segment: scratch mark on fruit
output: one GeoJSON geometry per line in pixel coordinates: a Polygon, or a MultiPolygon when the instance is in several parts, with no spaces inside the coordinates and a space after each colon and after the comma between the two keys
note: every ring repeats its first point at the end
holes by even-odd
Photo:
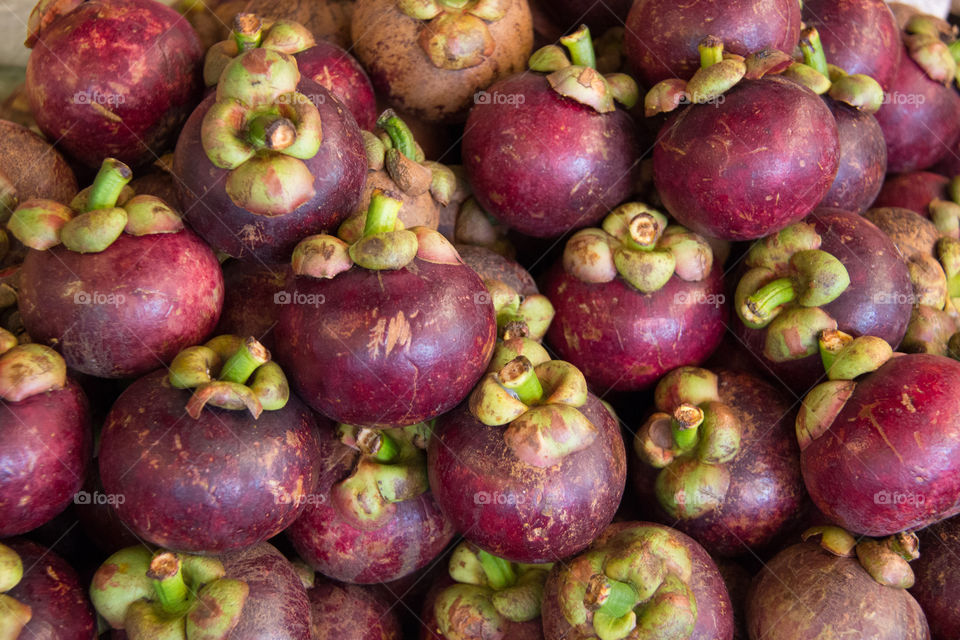
{"type": "Polygon", "coordinates": [[[902,465],[904,461],[902,457],[889,439],[885,432],[873,414],[873,410],[877,405],[879,403],[871,403],[873,404],[866,405],[861,409],[858,415],[859,418],[869,420],[885,443],[896,456],[902,465]]]}
{"type": "Polygon", "coordinates": [[[901,404],[911,413],[916,413],[917,411],[912,402],[911,398],[908,394],[904,392],[901,396],[901,404]]]}

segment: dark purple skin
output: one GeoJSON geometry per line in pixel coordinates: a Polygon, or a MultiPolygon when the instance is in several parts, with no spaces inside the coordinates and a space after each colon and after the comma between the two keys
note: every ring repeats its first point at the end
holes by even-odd
{"type": "Polygon", "coordinates": [[[909,209],[924,217],[929,217],[929,203],[935,199],[949,199],[947,189],[949,181],[947,177],[931,172],[919,171],[889,176],[884,184],[871,208],[878,208],[895,207],[909,209]]]}
{"type": "Polygon", "coordinates": [[[35,342],[49,344],[61,353],[69,367],[98,377],[119,378],[138,376],[169,363],[181,349],[205,340],[219,320],[224,294],[222,274],[215,253],[194,233],[186,228],[176,233],[135,236],[124,233],[104,252],[87,254],[73,252],[60,245],[45,251],[30,250],[22,266],[19,308],[25,327],[35,342]]]}
{"type": "Polygon", "coordinates": [[[331,279],[316,279],[306,276],[296,277],[290,285],[293,304],[282,305],[275,330],[276,358],[283,365],[299,394],[313,409],[341,423],[381,427],[402,427],[433,418],[457,406],[481,377],[491,357],[497,335],[493,307],[478,275],[464,265],[445,265],[417,259],[400,270],[377,272],[355,267],[331,279]],[[296,300],[313,300],[319,304],[298,304],[296,300]]]}
{"type": "Polygon", "coordinates": [[[75,382],[68,380],[67,386],[62,389],[39,394],[18,402],[0,401],[3,410],[0,414],[0,538],[25,533],[49,521],[66,508],[82,484],[91,457],[92,439],[89,404],[84,393],[75,382]]]}
{"type": "Polygon", "coordinates": [[[75,498],[72,510],[87,540],[95,545],[106,557],[121,549],[140,544],[140,539],[124,525],[117,512],[114,499],[107,495],[100,478],[98,465],[95,460],[89,467],[82,488],[83,493],[75,498]]]}
{"type": "MultiPolygon", "coordinates": [[[[869,335],[880,337],[896,348],[904,336],[910,317],[913,295],[913,289],[905,261],[891,239],[867,219],[849,212],[825,208],[812,214],[805,221],[813,225],[822,238],[821,250],[831,253],[843,263],[850,277],[850,285],[835,301],[822,307],[838,324],[838,329],[854,336],[869,335]]],[[[769,374],[797,393],[804,394],[825,375],[821,357],[818,353],[807,357],[778,363],[767,359],[763,354],[767,329],[748,329],[734,312],[733,329],[736,336],[760,362],[763,375],[769,374]]]]}
{"type": "Polygon", "coordinates": [[[920,607],[907,591],[884,586],[876,582],[860,565],[856,557],[840,557],[829,553],[812,541],[794,545],[784,550],[767,563],[753,581],[747,601],[747,626],[750,639],[805,640],[812,638],[869,638],[877,640],[929,640],[929,630],[920,607]]]}
{"type": "Polygon", "coordinates": [[[602,394],[608,390],[635,391],[650,387],[666,372],[683,365],[696,365],[708,358],[721,341],[730,315],[723,291],[722,266],[715,265],[706,279],[699,282],[685,282],[674,276],[657,293],[643,294],[619,277],[607,283],[585,283],[565,271],[560,260],[544,276],[543,291],[557,311],[545,338],[561,357],[581,369],[593,389],[602,394]]]}
{"type": "MultiPolygon", "coordinates": [[[[681,532],[662,525],[646,522],[619,522],[610,524],[594,542],[591,548],[602,546],[608,540],[625,529],[640,526],[647,527],[652,526],[669,532],[685,545],[691,556],[693,568],[689,585],[695,597],[697,608],[697,620],[693,632],[687,640],[732,640],[734,633],[734,618],[732,604],[722,577],[715,563],[706,551],[694,540],[681,532]]],[[[554,568],[546,582],[541,616],[546,640],[561,640],[569,636],[571,627],[564,617],[558,599],[556,573],[554,568]]]]}
{"type": "Polygon", "coordinates": [[[925,354],[910,354],[891,359],[875,372],[862,379],[828,431],[802,451],[801,464],[805,483],[813,501],[826,516],[849,531],[875,537],[921,528],[960,513],[960,494],[958,490],[960,449],[960,362],[941,356],[925,354]]]}
{"type": "Polygon", "coordinates": [[[372,588],[348,584],[339,584],[317,576],[314,586],[307,591],[312,611],[313,640],[402,640],[401,628],[396,612],[382,595],[372,588]]]}
{"type": "Polygon", "coordinates": [[[471,245],[457,244],[456,248],[464,262],[474,270],[483,279],[494,279],[502,281],[522,295],[530,295],[539,293],[537,286],[533,278],[526,269],[514,260],[503,256],[485,247],[471,245]]]}
{"type": "Polygon", "coordinates": [[[932,640],[950,640],[956,636],[956,630],[960,628],[960,606],[955,597],[950,596],[960,591],[960,518],[953,518],[933,525],[919,532],[921,556],[911,564],[915,577],[915,583],[910,592],[923,609],[930,627],[932,640]]]}
{"type": "MultiPolygon", "coordinates": [[[[445,573],[431,587],[424,600],[419,627],[419,640],[449,640],[448,636],[443,634],[438,625],[435,610],[435,601],[442,591],[457,583],[445,573]]],[[[541,621],[538,617],[533,620],[522,622],[505,621],[502,635],[497,636],[491,640],[543,640],[543,630],[541,621]]]]}
{"type": "Polygon", "coordinates": [[[791,55],[799,39],[801,23],[799,3],[792,0],[715,0],[701,1],[692,6],[667,0],[635,0],[626,20],[625,54],[640,84],[650,88],[659,81],[671,78],[689,80],[700,66],[698,43],[706,36],[711,35],[723,39],[725,51],[744,56],[766,48],[777,48],[791,55]]]}
{"type": "Polygon", "coordinates": [[[765,549],[800,516],[806,493],[800,472],[798,447],[795,432],[796,409],[793,402],[779,389],[752,375],[725,371],[719,373],[720,401],[730,406],[742,425],[741,451],[727,466],[731,478],[729,488],[722,505],[717,509],[696,518],[676,520],[660,508],[654,490],[658,470],[644,463],[632,454],[631,480],[642,504],[651,505],[647,516],[674,527],[693,537],[712,555],[731,557],[765,549]]]}
{"type": "Polygon", "coordinates": [[[223,265],[225,291],[223,309],[217,329],[213,332],[217,335],[228,334],[257,338],[271,353],[275,348],[273,329],[277,322],[277,295],[282,292],[291,273],[289,263],[267,264],[255,261],[231,260],[223,265]]]}
{"type": "Polygon", "coordinates": [[[26,540],[5,540],[5,544],[17,552],[23,564],[24,574],[20,582],[5,594],[31,607],[32,617],[19,634],[18,638],[34,640],[91,640],[96,637],[97,624],[93,609],[87,597],[86,589],[71,566],[58,555],[51,550],[26,540]]]}
{"type": "Polygon", "coordinates": [[[332,426],[320,431],[320,478],[316,489],[308,498],[303,514],[287,529],[286,534],[299,555],[317,571],[333,579],[351,583],[367,584],[392,581],[408,575],[426,566],[441,552],[456,533],[449,520],[442,514],[430,492],[397,504],[394,516],[377,530],[358,530],[342,515],[331,497],[332,486],[350,475],[357,452],[336,439],[332,426]]]}
{"type": "Polygon", "coordinates": [[[541,73],[523,73],[498,82],[486,90],[492,95],[523,97],[522,103],[494,103],[476,104],[469,113],[462,145],[463,162],[475,196],[484,209],[507,225],[522,233],[537,237],[552,237],[596,223],[613,208],[629,196],[638,173],[639,150],[635,125],[628,113],[620,109],[603,114],[553,91],[541,73]]]}
{"type": "Polygon", "coordinates": [[[314,177],[315,196],[287,214],[272,217],[255,214],[233,203],[224,187],[229,171],[214,167],[202,147],[200,132],[203,117],[215,101],[215,93],[206,97],[188,119],[178,140],[173,163],[173,174],[177,176],[182,208],[189,223],[211,246],[233,257],[275,263],[287,261],[295,245],[306,236],[333,230],[353,211],[366,179],[367,162],[359,127],[350,112],[327,90],[304,76],[296,89],[317,105],[322,121],[322,141],[318,154],[305,162],[314,177]]]}
{"type": "Polygon", "coordinates": [[[757,80],[744,80],[724,94],[724,102],[686,107],[668,120],[661,131],[654,152],[654,180],[664,205],[678,222],[703,235],[732,240],[748,240],[763,237],[801,219],[811,211],[829,190],[837,172],[840,148],[836,123],[824,101],[810,90],[782,77],[772,76],[757,80]]]}
{"type": "Polygon", "coordinates": [[[292,565],[277,549],[268,543],[262,542],[249,548],[225,554],[220,557],[226,572],[225,577],[245,581],[249,588],[249,594],[237,626],[229,633],[228,640],[315,640],[311,633],[311,608],[306,590],[292,565]]]}
{"type": "Polygon", "coordinates": [[[32,112],[41,131],[60,148],[90,168],[97,168],[105,157],[114,157],[132,166],[150,163],[169,149],[187,116],[201,98],[203,49],[190,23],[168,6],[149,0],[94,0],[83,2],[42,30],[28,61],[26,86],[32,112]]]}
{"type": "Polygon", "coordinates": [[[803,2],[802,15],[805,26],[817,28],[827,60],[850,74],[864,74],[872,77],[886,89],[894,77],[902,52],[900,29],[892,12],[883,0],[811,0],[803,2]]]}
{"type": "Polygon", "coordinates": [[[842,209],[860,214],[871,206],[883,186],[886,173],[886,145],[883,133],[873,115],[839,102],[827,99],[827,103],[836,120],[840,150],[837,174],[831,187],[818,206],[842,209]]]}
{"type": "Polygon", "coordinates": [[[570,32],[582,24],[586,24],[595,38],[601,36],[608,30],[615,27],[623,27],[632,5],[632,0],[616,0],[600,3],[589,0],[560,0],[543,4],[543,8],[557,25],[565,32],[570,32]]]}
{"type": "Polygon", "coordinates": [[[355,58],[334,43],[318,40],[314,46],[294,55],[302,75],[313,80],[325,88],[346,106],[354,117],[361,129],[371,131],[376,127],[377,109],[376,98],[372,83],[363,68],[355,58]]]}
{"type": "Polygon", "coordinates": [[[935,172],[947,177],[951,178],[960,174],[960,139],[951,148],[937,163],[930,168],[930,171],[935,172]]]}
{"type": "Polygon", "coordinates": [[[197,421],[184,413],[192,391],[170,388],[165,369],[136,380],[118,399],[107,418],[100,439],[99,466],[105,492],[124,498],[116,506],[121,519],[137,534],[152,543],[175,551],[217,553],[248,547],[279,533],[293,522],[303,510],[305,497],[313,491],[320,471],[316,423],[310,411],[292,394],[284,409],[263,412],[256,421],[248,412],[205,407],[197,421]]]}
{"type": "Polygon", "coordinates": [[[598,429],[598,436],[589,447],[566,456],[560,463],[548,468],[539,468],[522,461],[506,447],[503,436],[507,426],[488,427],[477,421],[465,403],[438,421],[428,448],[428,466],[430,485],[440,507],[466,539],[492,554],[511,561],[524,563],[555,562],[584,549],[612,520],[623,493],[626,476],[626,454],[617,421],[592,393],[580,410],[598,429]]]}
{"type": "Polygon", "coordinates": [[[884,133],[888,151],[888,172],[895,173],[921,171],[930,167],[950,151],[960,135],[960,97],[952,87],[947,87],[930,80],[904,49],[896,74],[887,90],[890,97],[875,115],[884,133]]]}

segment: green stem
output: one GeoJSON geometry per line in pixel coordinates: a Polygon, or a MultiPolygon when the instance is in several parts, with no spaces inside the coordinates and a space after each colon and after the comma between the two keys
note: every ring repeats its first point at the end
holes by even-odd
{"type": "Polygon", "coordinates": [[[853,340],[852,336],[844,332],[836,330],[827,330],[820,333],[818,341],[821,358],[825,371],[830,371],[839,352],[853,340]]]}
{"type": "Polygon", "coordinates": [[[251,13],[240,13],[235,16],[233,28],[233,36],[238,47],[240,53],[259,47],[262,39],[262,23],[256,15],[251,13]]]}
{"type": "Polygon", "coordinates": [[[628,583],[613,580],[602,574],[598,573],[591,577],[587,586],[585,601],[586,606],[595,611],[602,612],[608,616],[615,618],[619,618],[630,612],[638,604],[638,595],[636,589],[628,583]]]}
{"type": "Polygon", "coordinates": [[[222,381],[245,384],[257,368],[270,360],[270,354],[260,342],[251,337],[228,359],[221,369],[218,379],[222,381]]]}
{"type": "Polygon", "coordinates": [[[493,555],[480,549],[477,556],[488,580],[490,587],[496,591],[512,586],[517,582],[517,577],[512,564],[508,561],[493,555]]]}
{"type": "Polygon", "coordinates": [[[543,397],[543,389],[530,360],[524,356],[519,356],[502,367],[498,374],[502,385],[506,388],[515,392],[521,402],[529,406],[536,404],[543,397]]]}
{"type": "Polygon", "coordinates": [[[389,137],[394,147],[409,159],[416,160],[417,154],[416,147],[416,143],[412,132],[403,120],[391,109],[387,109],[377,120],[377,126],[385,131],[389,137]]]}
{"type": "Polygon", "coordinates": [[[781,278],[768,283],[745,300],[745,304],[752,313],[760,318],[767,319],[779,307],[793,300],[796,296],[792,281],[788,278],[781,278]]]}
{"type": "Polygon", "coordinates": [[[120,196],[124,187],[129,183],[132,177],[132,171],[127,165],[113,158],[106,158],[96,176],[88,194],[86,211],[91,211],[101,209],[113,208],[120,196]]]}
{"type": "Polygon", "coordinates": [[[375,189],[372,194],[367,214],[363,235],[365,237],[380,233],[384,233],[394,231],[399,211],[401,207],[401,200],[391,197],[379,189],[375,189]]]}
{"type": "Polygon", "coordinates": [[[804,59],[805,64],[813,68],[825,76],[829,78],[829,68],[818,32],[815,28],[811,27],[804,30],[801,35],[800,44],[804,59]]]}
{"type": "Polygon", "coordinates": [[[272,113],[267,113],[255,117],[250,123],[247,130],[247,141],[253,146],[259,149],[264,148],[272,149],[277,148],[285,148],[280,139],[289,139],[285,146],[289,146],[295,138],[295,126],[288,120],[272,113]]]}
{"type": "Polygon", "coordinates": [[[683,403],[675,410],[671,420],[671,430],[676,446],[683,451],[691,449],[698,443],[699,426],[704,422],[705,417],[703,410],[693,404],[683,403]]]}
{"type": "Polygon", "coordinates": [[[574,65],[593,68],[596,69],[596,61],[595,52],[590,34],[589,28],[585,25],[581,25],[577,30],[567,36],[561,37],[560,42],[567,47],[574,65]]]}
{"type": "MultiPolygon", "coordinates": [[[[948,184],[948,193],[951,200],[956,203],[960,205],[960,176],[954,176],[948,184]]],[[[956,41],[960,43],[960,40],[956,41]]]]}
{"type": "Polygon", "coordinates": [[[960,40],[956,40],[948,45],[949,50],[955,62],[960,66],[960,40]]]}
{"type": "Polygon", "coordinates": [[[159,602],[166,613],[176,615],[183,613],[188,604],[190,592],[184,580],[179,559],[174,553],[167,551],[161,551],[154,555],[146,576],[151,579],[159,602]]]}
{"type": "Polygon", "coordinates": [[[628,226],[628,233],[625,244],[628,248],[634,250],[651,251],[656,248],[659,228],[656,218],[649,214],[640,214],[632,218],[628,226]]]}
{"type": "Polygon", "coordinates": [[[701,68],[707,68],[723,60],[723,41],[714,36],[705,36],[698,45],[701,63],[701,68]]]}
{"type": "Polygon", "coordinates": [[[375,460],[382,463],[389,463],[394,461],[399,454],[400,448],[397,441],[382,431],[366,427],[362,427],[357,434],[356,439],[357,445],[361,452],[371,457],[375,460]]]}

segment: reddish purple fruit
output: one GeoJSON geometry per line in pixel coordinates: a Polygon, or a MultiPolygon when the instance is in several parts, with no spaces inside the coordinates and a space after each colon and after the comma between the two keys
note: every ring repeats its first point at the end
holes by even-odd
{"type": "Polygon", "coordinates": [[[794,427],[796,413],[782,391],[752,375],[722,371],[718,376],[704,369],[684,367],[667,374],[658,385],[655,396],[657,410],[637,433],[634,444],[632,481],[642,504],[650,505],[655,520],[668,523],[694,538],[712,554],[731,557],[768,546],[799,517],[806,495],[801,476],[794,427]],[[672,424],[690,426],[691,413],[704,421],[693,428],[697,435],[693,443],[671,433],[672,424]]]}
{"type": "Polygon", "coordinates": [[[335,44],[319,40],[312,47],[294,55],[301,73],[325,88],[346,107],[354,117],[361,129],[372,131],[376,125],[377,113],[376,97],[370,80],[363,68],[355,58],[335,44]]]}
{"type": "Polygon", "coordinates": [[[319,474],[316,423],[308,408],[290,393],[282,372],[257,342],[223,335],[206,344],[183,351],[167,370],[155,372],[133,383],[114,404],[104,426],[99,455],[100,471],[106,493],[124,497],[116,504],[121,519],[139,535],[154,544],[177,550],[213,553],[244,548],[278,534],[299,516],[319,474]]]}
{"type": "Polygon", "coordinates": [[[89,405],[85,395],[77,383],[67,378],[64,360],[50,348],[35,344],[10,347],[17,339],[1,330],[6,351],[0,358],[0,403],[4,407],[0,419],[0,538],[27,532],[49,521],[66,507],[82,484],[91,455],[92,443],[89,405]]]}
{"type": "Polygon", "coordinates": [[[700,66],[700,58],[697,47],[702,38],[711,35],[723,40],[729,52],[743,56],[769,47],[791,54],[799,39],[801,23],[799,4],[790,0],[711,0],[688,6],[665,0],[637,0],[630,10],[626,23],[625,51],[630,64],[637,74],[641,84],[648,87],[668,78],[689,79],[700,66]]]}
{"type": "Polygon", "coordinates": [[[782,77],[768,76],[758,80],[744,80],[725,93],[721,103],[688,106],[668,120],[661,131],[653,155],[655,184],[666,208],[677,221],[700,234],[732,240],[747,240],[763,237],[803,218],[818,204],[829,190],[836,176],[840,149],[836,122],[825,103],[810,90],[782,77]]]}
{"type": "Polygon", "coordinates": [[[883,0],[810,0],[803,3],[802,15],[805,26],[817,28],[828,60],[850,74],[864,74],[873,78],[887,89],[894,77],[901,54],[900,29],[892,12],[883,0]]]}
{"type": "Polygon", "coordinates": [[[912,354],[893,358],[857,382],[843,380],[831,372],[831,381],[815,387],[807,397],[797,423],[804,480],[813,502],[830,520],[854,532],[876,537],[921,528],[960,512],[957,484],[958,436],[960,429],[960,398],[955,391],[960,383],[960,362],[936,355],[912,354]]]}
{"type": "Polygon", "coordinates": [[[277,322],[278,300],[282,300],[286,284],[291,275],[289,263],[265,264],[256,261],[230,260],[223,265],[224,287],[225,291],[223,309],[215,334],[229,334],[255,337],[267,348],[272,351],[274,347],[273,329],[277,322]]]}
{"type": "Polygon", "coordinates": [[[386,598],[373,588],[348,584],[338,584],[316,575],[314,584],[307,592],[311,607],[313,640],[402,640],[401,630],[397,614],[386,598]]]}
{"type": "Polygon", "coordinates": [[[329,427],[322,433],[319,466],[323,470],[316,490],[307,496],[305,510],[286,532],[300,556],[319,572],[331,578],[345,582],[367,584],[396,580],[424,567],[440,553],[453,537],[454,529],[438,507],[427,485],[425,444],[430,432],[424,424],[384,431],[340,425],[336,429],[329,427]]]}
{"type": "Polygon", "coordinates": [[[949,640],[960,627],[960,609],[956,600],[949,595],[960,589],[960,518],[952,518],[926,528],[918,533],[922,554],[912,565],[916,581],[910,592],[923,609],[930,627],[932,640],[949,640]]]}
{"type": "Polygon", "coordinates": [[[882,130],[873,115],[833,100],[826,100],[837,123],[840,153],[837,173],[833,183],[817,207],[835,208],[860,214],[870,208],[884,184],[887,162],[887,150],[882,130]]]}
{"type": "Polygon", "coordinates": [[[626,475],[624,446],[616,420],[596,397],[588,393],[583,376],[571,364],[556,360],[534,364],[522,355],[483,379],[466,403],[439,419],[428,449],[429,482],[439,506],[465,538],[487,552],[510,561],[530,563],[555,561],[581,551],[610,523],[622,495],[626,475]],[[507,387],[519,393],[519,400],[508,394],[507,387]]]}
{"type": "Polygon", "coordinates": [[[895,207],[909,209],[924,217],[929,217],[929,203],[935,199],[948,199],[948,178],[932,172],[919,171],[893,175],[888,177],[871,208],[878,208],[895,207]]]}
{"type": "Polygon", "coordinates": [[[96,168],[105,157],[114,157],[133,166],[150,163],[169,148],[187,116],[201,97],[203,48],[188,21],[166,5],[148,0],[79,1],[57,2],[44,0],[31,13],[27,44],[33,48],[27,67],[27,96],[38,125],[48,138],[88,167],[96,168]]]}
{"type": "Polygon", "coordinates": [[[13,638],[47,640],[89,640],[96,636],[97,626],[94,612],[87,598],[84,586],[73,569],[56,553],[30,541],[16,539],[0,544],[0,618],[5,637],[13,638]]]}

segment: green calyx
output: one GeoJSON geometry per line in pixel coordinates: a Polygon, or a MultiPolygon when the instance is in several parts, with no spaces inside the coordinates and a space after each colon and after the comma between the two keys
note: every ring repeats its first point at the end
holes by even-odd
{"type": "Polygon", "coordinates": [[[872,78],[863,74],[849,75],[841,69],[828,64],[819,34],[816,29],[811,27],[804,30],[801,36],[800,46],[804,62],[794,63],[784,71],[784,75],[809,88],[819,95],[828,94],[834,100],[845,103],[868,113],[874,113],[883,105],[884,95],[882,87],[872,78]]]}
{"type": "Polygon", "coordinates": [[[163,233],[176,233],[184,227],[180,216],[161,200],[152,196],[135,196],[127,185],[133,176],[130,168],[116,159],[108,158],[103,163],[92,185],[78,194],[69,206],[53,201],[37,199],[27,200],[15,210],[7,224],[8,230],[24,245],[37,250],[47,250],[62,243],[67,249],[80,253],[97,253],[106,250],[124,233],[136,236],[163,233]]]}
{"type": "MultiPolygon", "coordinates": [[[[535,565],[514,563],[492,555],[468,542],[462,542],[452,552],[449,564],[449,574],[457,583],[441,592],[437,598],[434,611],[440,628],[445,638],[469,640],[478,636],[477,625],[490,632],[502,632],[508,630],[511,623],[527,622],[539,618],[545,582],[552,564],[535,565]]],[[[492,637],[481,633],[479,637],[492,637]]]]}
{"type": "Polygon", "coordinates": [[[97,571],[90,587],[90,596],[96,610],[113,629],[123,630],[131,640],[151,639],[170,640],[226,640],[238,623],[249,593],[249,586],[244,582],[227,578],[222,563],[214,558],[175,553],[162,550],[153,553],[142,547],[130,547],[112,554],[97,571]]]}
{"type": "Polygon", "coordinates": [[[915,577],[909,562],[919,557],[919,542],[915,533],[903,532],[881,540],[864,539],[858,542],[855,548],[856,555],[861,565],[875,581],[884,586],[901,589],[909,589],[914,585],[915,577]]]}
{"type": "Polygon", "coordinates": [[[349,524],[358,530],[376,530],[388,523],[395,515],[398,503],[414,499],[428,491],[425,448],[431,429],[425,422],[399,429],[381,430],[342,424],[338,426],[338,435],[343,444],[357,451],[352,471],[348,476],[334,485],[331,491],[331,503],[349,524]]]}
{"type": "Polygon", "coordinates": [[[487,24],[500,20],[510,7],[506,0],[397,0],[397,8],[411,18],[427,22],[421,28],[418,43],[429,61],[438,68],[449,70],[462,70],[480,65],[494,52],[496,44],[487,24]]]}
{"type": "Polygon", "coordinates": [[[255,419],[265,410],[278,410],[283,408],[289,399],[289,386],[282,370],[271,358],[269,351],[253,337],[243,339],[237,336],[223,335],[210,340],[205,345],[190,347],[180,352],[170,365],[169,384],[174,388],[195,390],[186,406],[187,412],[193,419],[199,419],[204,406],[208,405],[229,410],[248,410],[255,419]]]}
{"type": "Polygon", "coordinates": [[[531,70],[547,73],[548,84],[558,94],[590,107],[600,113],[609,113],[616,109],[615,101],[630,110],[639,99],[639,87],[633,79],[622,73],[601,74],[596,68],[596,59],[590,31],[584,24],[579,29],[559,40],[569,50],[569,57],[559,46],[549,45],[534,52],[529,59],[528,65],[531,70]]]}
{"type": "Polygon", "coordinates": [[[827,432],[855,389],[856,383],[849,380],[832,380],[820,384],[811,389],[803,400],[795,422],[796,435],[801,451],[805,450],[812,442],[827,432]]]}
{"type": "Polygon", "coordinates": [[[0,334],[5,351],[0,357],[0,399],[6,402],[16,403],[34,396],[64,388],[67,381],[66,365],[61,355],[51,348],[37,343],[28,343],[17,345],[15,336],[4,330],[0,334]]]}
{"type": "Polygon", "coordinates": [[[540,294],[522,296],[514,289],[500,280],[488,279],[483,281],[490,295],[496,314],[499,337],[504,340],[526,337],[539,342],[544,337],[555,314],[553,306],[547,297],[540,294]]]}
{"type": "Polygon", "coordinates": [[[855,338],[842,332],[828,330],[821,333],[819,345],[822,360],[829,380],[842,380],[851,381],[860,376],[876,370],[893,356],[893,350],[889,344],[882,339],[874,336],[862,336],[855,338]]]}
{"type": "Polygon", "coordinates": [[[12,548],[0,543],[0,638],[15,640],[19,638],[23,629],[33,616],[31,607],[5,593],[17,586],[23,577],[24,569],[21,558],[12,548]]]}
{"type": "Polygon", "coordinates": [[[739,419],[729,406],[719,400],[716,376],[707,370],[691,367],[683,367],[666,374],[655,390],[656,412],[649,417],[634,438],[634,451],[643,462],[661,470],[657,475],[655,491],[661,506],[675,518],[690,519],[706,514],[722,504],[729,487],[730,473],[727,464],[735,459],[740,451],[742,427],[739,419]]]}
{"type": "Polygon", "coordinates": [[[650,89],[644,99],[645,115],[649,117],[673,111],[683,104],[705,104],[715,102],[724,94],[740,82],[747,73],[747,65],[744,57],[724,53],[723,41],[709,34],[698,43],[701,65],[688,82],[678,79],[670,79],[659,82],[650,89]]]}
{"type": "Polygon", "coordinates": [[[609,282],[618,275],[639,291],[646,294],[658,291],[675,275],[684,281],[700,281],[708,276],[712,268],[713,255],[709,244],[701,236],[677,225],[668,225],[668,219],[661,213],[641,203],[628,203],[618,207],[604,219],[601,229],[589,228],[575,233],[566,244],[563,256],[563,264],[566,271],[584,282],[597,283],[609,282]]]}
{"type": "Polygon", "coordinates": [[[916,14],[909,19],[904,28],[903,41],[912,60],[920,66],[931,80],[948,85],[957,78],[957,57],[959,48],[956,44],[956,30],[947,22],[934,16],[923,14],[916,14]]]}
{"type": "Polygon", "coordinates": [[[230,39],[213,44],[205,56],[203,73],[206,86],[216,86],[226,68],[237,56],[257,48],[267,49],[286,54],[293,54],[307,49],[315,45],[315,40],[309,29],[298,23],[283,19],[274,21],[266,28],[259,17],[251,13],[239,13],[235,16],[230,39]]]}
{"type": "Polygon", "coordinates": [[[503,435],[506,445],[519,460],[536,467],[545,468],[560,463],[566,456],[589,447],[598,435],[597,428],[577,409],[587,403],[588,393],[584,375],[571,364],[555,359],[535,365],[526,357],[521,355],[505,364],[499,371],[487,374],[473,391],[469,401],[470,411],[479,421],[488,426],[508,425],[503,435]]]}
{"type": "Polygon", "coordinates": [[[630,637],[686,640],[692,632],[696,622],[697,612],[696,600],[690,586],[692,563],[688,552],[678,540],[665,530],[655,527],[638,525],[625,529],[600,546],[578,556],[561,568],[558,577],[558,587],[561,611],[567,622],[576,629],[577,637],[596,637],[602,640],[621,640],[630,637]]]}

